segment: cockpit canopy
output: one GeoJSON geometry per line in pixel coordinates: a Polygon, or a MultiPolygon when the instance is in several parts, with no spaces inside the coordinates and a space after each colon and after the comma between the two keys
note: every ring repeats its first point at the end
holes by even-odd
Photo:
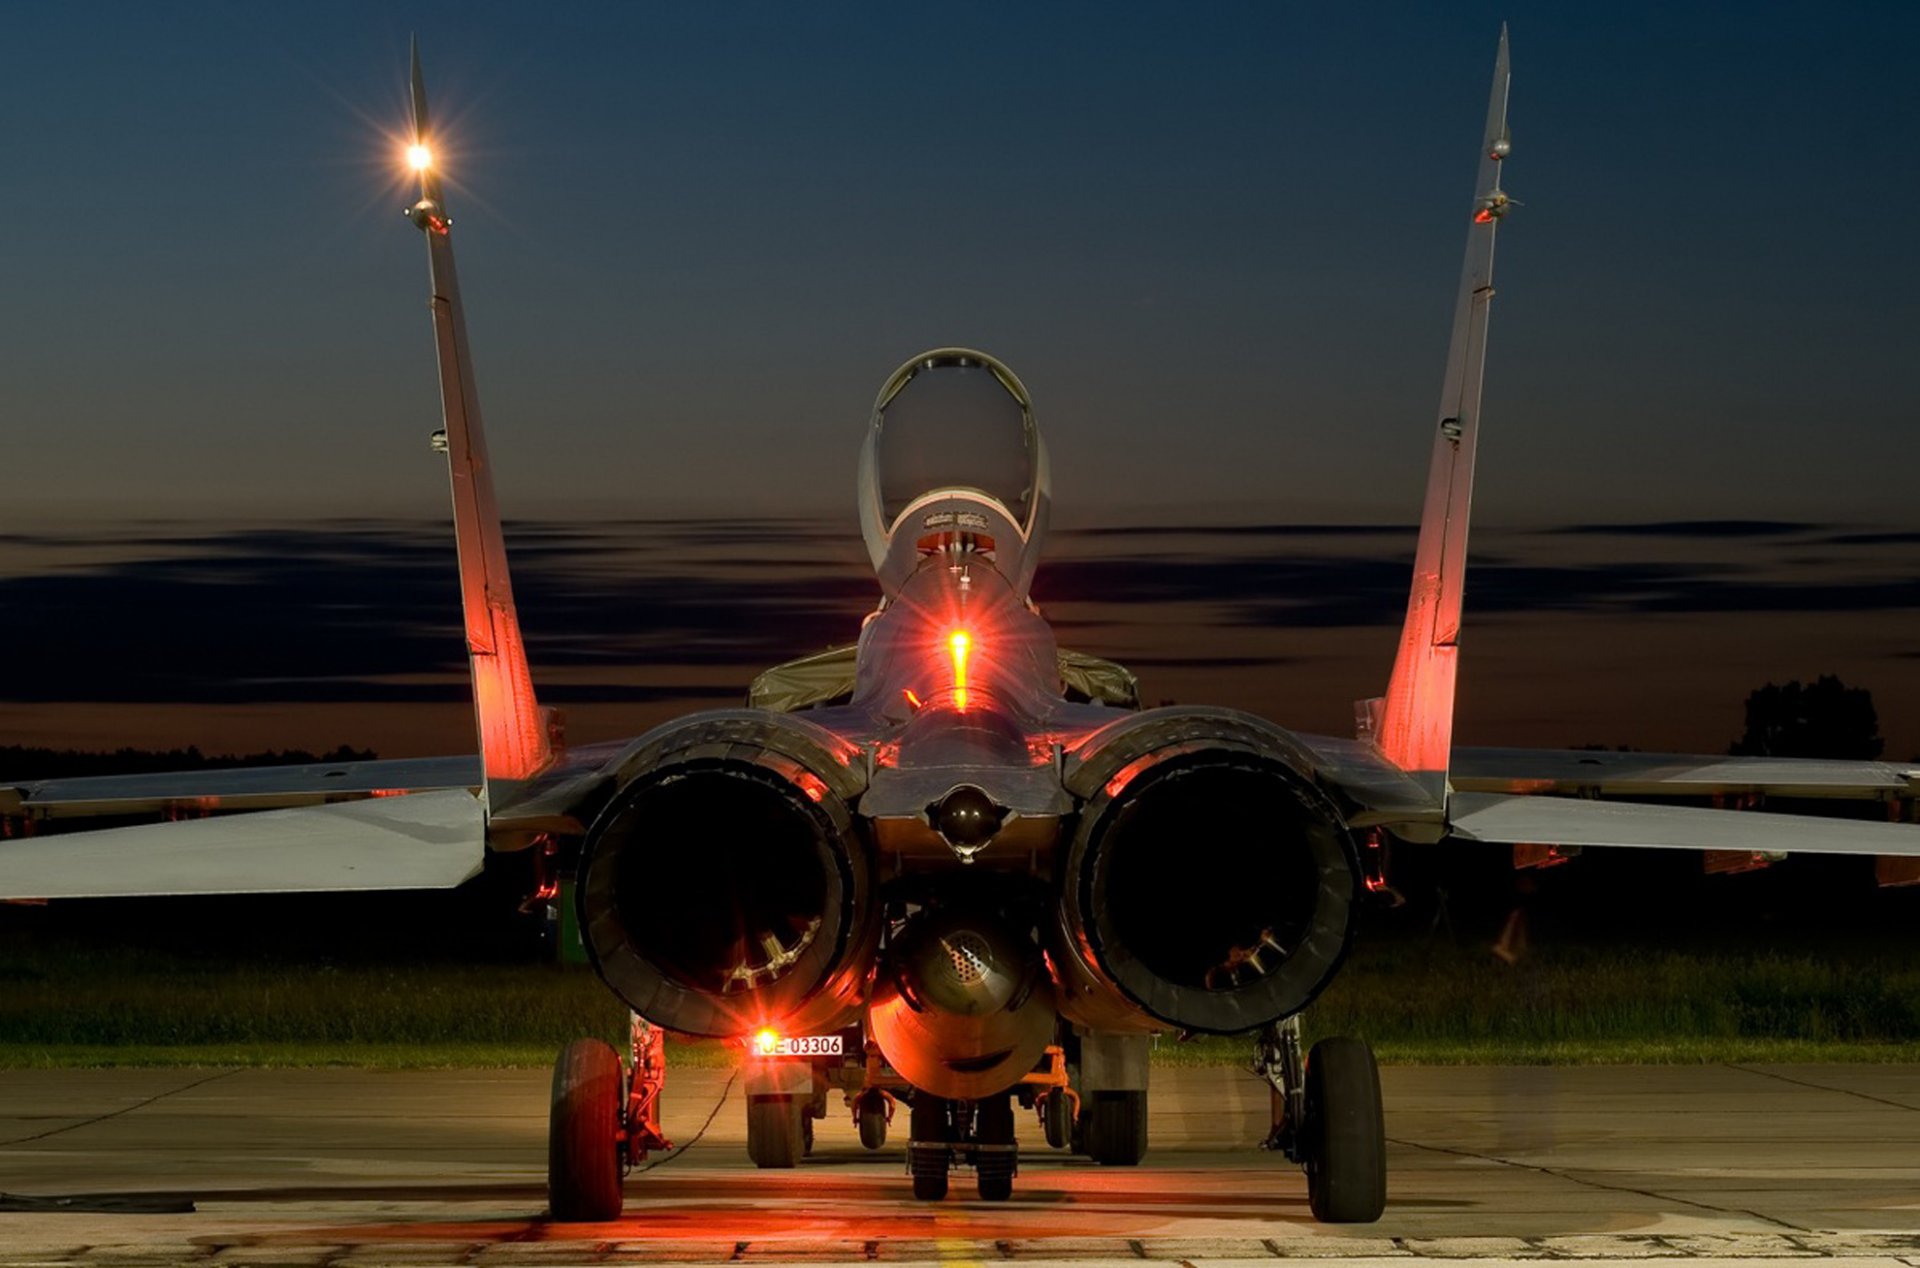
{"type": "Polygon", "coordinates": [[[1026,390],[1009,368],[989,355],[968,349],[944,348],[920,354],[893,372],[877,397],[861,464],[860,491],[862,525],[873,562],[890,596],[927,554],[963,545],[983,555],[1024,594],[1037,562],[1048,506],[1047,458],[1026,390]]]}

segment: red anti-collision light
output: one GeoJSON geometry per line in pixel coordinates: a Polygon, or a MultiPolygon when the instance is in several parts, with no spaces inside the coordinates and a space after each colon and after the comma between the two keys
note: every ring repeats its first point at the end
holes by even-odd
{"type": "Polygon", "coordinates": [[[957,711],[966,711],[968,707],[968,663],[972,648],[972,638],[965,630],[956,630],[948,638],[948,649],[953,665],[954,701],[957,711]]]}

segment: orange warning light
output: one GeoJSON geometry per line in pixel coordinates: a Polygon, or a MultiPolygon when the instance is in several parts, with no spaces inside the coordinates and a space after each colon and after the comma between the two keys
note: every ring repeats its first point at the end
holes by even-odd
{"type": "Polygon", "coordinates": [[[763,1029],[754,1037],[753,1048],[756,1054],[763,1056],[773,1055],[779,1047],[780,1038],[777,1032],[771,1029],[763,1029]]]}
{"type": "Polygon", "coordinates": [[[968,661],[972,646],[971,636],[965,630],[957,630],[950,635],[948,645],[954,672],[954,702],[957,710],[965,712],[968,707],[968,661]]]}
{"type": "Polygon", "coordinates": [[[426,144],[415,144],[407,147],[406,155],[409,166],[416,171],[424,171],[433,165],[433,155],[431,150],[426,144]]]}

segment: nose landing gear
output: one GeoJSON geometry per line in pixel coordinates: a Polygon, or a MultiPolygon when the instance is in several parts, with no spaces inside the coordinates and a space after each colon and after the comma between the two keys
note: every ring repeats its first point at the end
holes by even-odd
{"type": "Polygon", "coordinates": [[[948,1193],[950,1168],[957,1163],[974,1167],[979,1198],[990,1202],[1010,1199],[1018,1167],[1012,1099],[1005,1093],[972,1101],[950,1101],[916,1089],[911,1095],[908,1164],[915,1198],[928,1201],[942,1200],[948,1193]]]}

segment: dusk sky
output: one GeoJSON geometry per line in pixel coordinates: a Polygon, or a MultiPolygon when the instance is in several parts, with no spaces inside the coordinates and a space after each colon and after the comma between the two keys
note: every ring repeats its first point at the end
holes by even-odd
{"type": "Polygon", "coordinates": [[[1747,687],[1830,671],[1874,689],[1894,757],[1920,751],[1920,598],[1914,592],[1920,172],[1920,5],[1447,5],[952,5],[16,4],[5,9],[0,96],[8,128],[0,394],[8,440],[0,590],[17,686],[0,705],[0,742],[363,743],[388,753],[460,746],[457,636],[364,620],[343,643],[337,613],[419,590],[411,542],[440,562],[445,483],[421,241],[401,215],[406,42],[421,38],[499,489],[509,517],[543,525],[515,554],[537,672],[579,701],[609,688],[587,731],[644,723],[690,699],[726,698],[758,667],[836,636],[825,625],[711,654],[720,634],[801,601],[853,627],[869,598],[851,509],[854,460],[874,390],[904,356],[936,343],[986,347],[1023,375],[1052,448],[1057,521],[1069,527],[1378,524],[1376,536],[1067,536],[1052,601],[1096,652],[1160,661],[1167,695],[1247,704],[1299,725],[1344,730],[1343,702],[1383,681],[1416,518],[1498,27],[1512,24],[1512,213],[1501,229],[1476,508],[1485,571],[1469,578],[1463,739],[1725,747],[1747,687]],[[748,606],[685,602],[695,560],[748,606]],[[569,523],[674,517],[675,526],[590,535],[569,523]],[[252,614],[196,636],[185,609],[252,614]],[[371,520],[328,549],[316,520],[371,520]],[[174,620],[164,656],[140,624],[174,620]],[[299,605],[333,584],[326,621],[299,605]],[[242,628],[248,653],[207,647],[242,628]]]}

